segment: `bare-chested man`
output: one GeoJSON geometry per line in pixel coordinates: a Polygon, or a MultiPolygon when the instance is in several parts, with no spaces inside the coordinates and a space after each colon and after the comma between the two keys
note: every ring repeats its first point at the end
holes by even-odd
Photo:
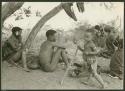
{"type": "Polygon", "coordinates": [[[66,65],[67,67],[68,65],[68,58],[66,54],[65,47],[64,45],[60,45],[57,43],[56,42],[56,31],[54,30],[48,30],[46,33],[47,40],[46,41],[42,43],[40,50],[40,55],[39,53],[40,59],[40,68],[45,71],[48,72],[52,72],[56,70],[57,66],[58,63],[61,57],[62,57],[62,59],[66,65]]]}

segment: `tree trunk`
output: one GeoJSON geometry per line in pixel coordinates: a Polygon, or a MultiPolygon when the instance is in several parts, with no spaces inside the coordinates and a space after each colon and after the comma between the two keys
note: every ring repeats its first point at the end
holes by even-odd
{"type": "Polygon", "coordinates": [[[5,20],[6,19],[11,15],[17,10],[25,3],[23,2],[9,2],[5,3],[2,7],[2,14],[1,23],[3,27],[3,23],[5,20]]]}
{"type": "Polygon", "coordinates": [[[44,27],[44,25],[47,21],[53,17],[63,9],[61,4],[59,5],[53,9],[40,19],[36,25],[34,26],[27,39],[22,50],[19,51],[22,51],[23,54],[21,55],[24,55],[22,58],[24,69],[25,71],[29,71],[27,67],[27,62],[26,57],[27,51],[30,47],[32,43],[35,38],[35,37],[40,30],[43,25],[44,27]]]}
{"type": "Polygon", "coordinates": [[[26,41],[23,49],[25,50],[26,49],[30,48],[31,45],[35,37],[40,30],[43,25],[50,19],[53,17],[63,9],[61,4],[59,5],[53,9],[40,19],[38,23],[34,26],[28,37],[26,41]]]}

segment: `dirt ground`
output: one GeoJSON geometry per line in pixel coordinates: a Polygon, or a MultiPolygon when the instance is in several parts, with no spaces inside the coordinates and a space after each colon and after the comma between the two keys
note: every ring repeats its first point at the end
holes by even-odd
{"type": "MultiPolygon", "coordinates": [[[[65,70],[63,70],[59,65],[58,68],[55,72],[50,73],[44,72],[41,70],[33,70],[30,72],[26,72],[20,69],[21,68],[14,67],[10,67],[9,68],[8,63],[4,62],[2,64],[2,71],[1,69],[2,75],[1,73],[2,78],[1,80],[2,84],[1,85],[2,89],[34,89],[85,89],[100,89],[99,86],[99,85],[95,79],[91,79],[89,83],[91,84],[89,85],[85,85],[80,82],[80,81],[85,78],[78,78],[66,77],[62,86],[61,87],[60,82],[64,74],[65,70]]],[[[123,80],[121,80],[114,78],[109,77],[106,73],[101,73],[101,75],[104,80],[108,85],[109,86],[105,89],[123,89],[123,80]]],[[[102,60],[102,58],[98,60],[100,61],[99,63],[102,67],[107,69],[108,68],[109,60],[102,60]]]]}
{"type": "MultiPolygon", "coordinates": [[[[78,78],[66,77],[62,86],[61,87],[60,82],[63,76],[65,71],[61,65],[59,63],[57,70],[54,72],[50,73],[44,72],[41,70],[31,70],[31,72],[26,72],[19,68],[15,67],[9,67],[8,64],[9,63],[3,62],[1,66],[2,66],[1,73],[2,73],[1,76],[1,88],[5,90],[6,89],[85,89],[99,89],[100,85],[98,83],[95,79],[91,79],[89,83],[91,85],[85,85],[80,82],[82,80],[86,78],[78,78]]],[[[121,80],[114,78],[109,77],[106,73],[101,73],[101,75],[103,79],[108,85],[109,86],[105,89],[123,89],[123,80],[121,80]]],[[[105,59],[101,57],[100,56],[97,60],[99,65],[105,70],[109,70],[109,66],[110,60],[105,59]]],[[[72,43],[68,43],[67,51],[71,60],[74,56],[74,54],[76,50],[76,46],[72,43]]],[[[31,47],[30,52],[34,55],[38,55],[41,42],[37,42],[31,47]]],[[[83,61],[81,56],[81,52],[79,51],[78,51],[76,56],[74,57],[78,60],[77,61],[81,62],[83,61]]]]}

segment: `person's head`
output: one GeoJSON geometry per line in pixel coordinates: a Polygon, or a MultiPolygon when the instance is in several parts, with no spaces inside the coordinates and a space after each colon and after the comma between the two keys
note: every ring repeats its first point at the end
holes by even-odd
{"type": "Polygon", "coordinates": [[[92,40],[93,36],[92,37],[92,32],[89,31],[89,29],[85,32],[84,36],[84,40],[87,41],[87,42],[92,40]]]}
{"type": "Polygon", "coordinates": [[[118,33],[116,29],[115,31],[115,28],[112,28],[109,34],[113,39],[116,39],[118,37],[118,33]]]}
{"type": "Polygon", "coordinates": [[[102,36],[103,36],[104,32],[102,28],[102,26],[96,25],[95,24],[95,29],[96,29],[98,34],[102,36]]]}
{"type": "Polygon", "coordinates": [[[47,40],[55,42],[56,40],[56,35],[54,34],[58,33],[56,31],[51,29],[52,30],[48,30],[46,33],[47,40]]]}
{"type": "Polygon", "coordinates": [[[114,27],[113,27],[109,25],[105,25],[104,30],[106,33],[110,34],[111,31],[114,30],[114,27]]]}
{"type": "Polygon", "coordinates": [[[13,27],[12,30],[12,34],[17,37],[21,36],[22,30],[20,27],[13,27]]]}
{"type": "Polygon", "coordinates": [[[95,29],[100,30],[100,26],[99,25],[95,25],[95,29]]]}

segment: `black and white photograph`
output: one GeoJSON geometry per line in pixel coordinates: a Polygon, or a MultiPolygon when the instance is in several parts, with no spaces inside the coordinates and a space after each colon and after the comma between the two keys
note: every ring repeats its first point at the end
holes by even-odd
{"type": "Polygon", "coordinates": [[[4,90],[59,90],[110,90],[120,90],[124,89],[124,2],[76,2],[17,2],[11,2],[1,2],[1,65],[1,89],[4,90]]]}

